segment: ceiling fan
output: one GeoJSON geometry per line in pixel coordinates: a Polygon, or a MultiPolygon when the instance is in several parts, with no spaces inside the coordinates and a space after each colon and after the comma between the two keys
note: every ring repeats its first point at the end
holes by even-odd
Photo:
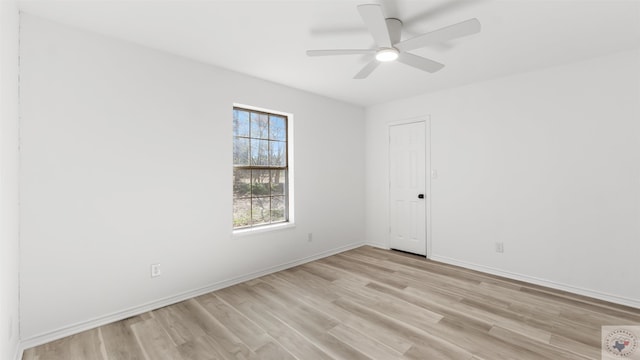
{"type": "Polygon", "coordinates": [[[444,64],[419,56],[410,53],[409,51],[480,32],[481,28],[480,22],[474,18],[429,32],[403,41],[401,39],[402,22],[398,19],[384,17],[381,6],[377,4],[364,4],[357,7],[359,13],[375,42],[377,47],[373,49],[344,49],[322,50],[307,50],[307,56],[356,55],[370,55],[375,56],[354,77],[354,79],[363,79],[370,75],[382,62],[397,61],[406,65],[428,72],[433,73],[443,68],[444,64]]]}

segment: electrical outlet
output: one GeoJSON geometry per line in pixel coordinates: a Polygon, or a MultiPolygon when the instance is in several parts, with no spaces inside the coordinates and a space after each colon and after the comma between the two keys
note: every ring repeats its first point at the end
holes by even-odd
{"type": "Polygon", "coordinates": [[[503,253],[504,251],[504,243],[502,242],[496,242],[495,245],[495,251],[498,253],[503,253]]]}
{"type": "Polygon", "coordinates": [[[160,264],[151,264],[151,277],[157,277],[161,275],[162,273],[160,264]]]}
{"type": "Polygon", "coordinates": [[[313,240],[313,235],[311,232],[307,234],[307,240],[308,242],[312,242],[313,240]]]}

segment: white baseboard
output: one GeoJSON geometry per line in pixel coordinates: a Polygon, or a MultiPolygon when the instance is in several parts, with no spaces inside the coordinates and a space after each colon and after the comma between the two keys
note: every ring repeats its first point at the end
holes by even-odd
{"type": "Polygon", "coordinates": [[[20,360],[24,350],[91,329],[173,304],[214,291],[263,276],[346,251],[365,245],[363,242],[340,247],[325,251],[299,259],[233,278],[215,283],[207,286],[160,299],[144,304],[126,309],[85,321],[63,327],[56,330],[37,335],[21,341],[18,350],[16,360],[20,360]]]}
{"type": "Polygon", "coordinates": [[[431,260],[482,272],[507,278],[526,282],[568,292],[614,303],[640,309],[640,300],[623,297],[560,283],[538,278],[494,268],[467,262],[443,256],[434,255],[429,259],[431,260]]]}

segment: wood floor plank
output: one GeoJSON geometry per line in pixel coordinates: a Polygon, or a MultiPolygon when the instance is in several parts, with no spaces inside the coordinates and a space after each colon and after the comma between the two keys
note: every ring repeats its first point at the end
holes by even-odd
{"type": "Polygon", "coordinates": [[[337,305],[332,302],[328,303],[324,301],[317,302],[316,299],[307,299],[308,302],[317,309],[327,314],[332,315],[340,319],[340,323],[348,327],[365,334],[382,344],[400,353],[406,352],[414,344],[399,334],[379,324],[375,319],[359,316],[337,305]]]}
{"type": "Polygon", "coordinates": [[[215,295],[210,293],[199,297],[195,299],[206,310],[240,339],[252,350],[256,350],[267,344],[272,342],[272,338],[262,329],[235,309],[215,295]]]}
{"type": "Polygon", "coordinates": [[[488,332],[494,324],[471,316],[467,313],[456,310],[450,307],[451,302],[439,303],[441,302],[434,301],[434,297],[430,294],[425,294],[425,296],[418,296],[406,290],[402,291],[384,286],[384,285],[372,283],[366,286],[373,290],[383,292],[396,299],[412,304],[440,315],[440,317],[445,316],[459,319],[469,325],[488,332]]]}
{"type": "Polygon", "coordinates": [[[256,353],[259,359],[264,360],[295,360],[295,357],[278,344],[273,342],[268,342],[262,346],[258,349],[257,349],[256,353]]]}
{"type": "Polygon", "coordinates": [[[640,325],[640,309],[616,304],[432,261],[413,255],[365,246],[255,279],[159,309],[25,350],[22,360],[119,360],[300,359],[334,359],[541,360],[594,360],[600,358],[600,333],[602,325],[640,325]]]}
{"type": "Polygon", "coordinates": [[[561,349],[550,344],[542,343],[518,333],[496,326],[489,331],[489,334],[509,343],[525,348],[533,353],[538,354],[540,358],[549,359],[585,360],[586,357],[574,354],[569,351],[561,349]]]}
{"type": "Polygon", "coordinates": [[[176,345],[180,345],[195,338],[198,338],[205,335],[205,332],[202,327],[198,325],[198,321],[193,316],[190,311],[186,308],[184,303],[179,303],[159,309],[158,309],[153,312],[154,316],[157,320],[159,322],[176,345]]]}
{"type": "Polygon", "coordinates": [[[99,328],[104,343],[105,351],[108,355],[108,360],[129,360],[144,359],[144,355],[142,350],[134,335],[130,325],[138,321],[123,320],[106,325],[99,328]]]}
{"type": "Polygon", "coordinates": [[[179,352],[184,360],[225,360],[230,358],[229,354],[224,355],[219,345],[208,336],[201,336],[181,344],[177,348],[179,352]]]}
{"type": "Polygon", "coordinates": [[[176,347],[176,345],[166,331],[154,317],[131,325],[132,330],[147,360],[172,360],[178,360],[182,358],[176,347]]]}
{"type": "Polygon", "coordinates": [[[367,359],[368,357],[332,336],[327,331],[336,326],[339,322],[314,308],[292,300],[289,296],[278,292],[276,288],[266,283],[254,285],[252,289],[263,296],[262,300],[270,309],[272,315],[284,322],[308,339],[325,352],[337,358],[354,359],[367,359]]]}
{"type": "Polygon", "coordinates": [[[348,359],[368,359],[368,357],[332,336],[328,334],[328,330],[336,326],[338,322],[319,311],[311,307],[301,304],[296,306],[285,299],[289,296],[278,296],[278,292],[272,287],[266,284],[260,284],[253,287],[258,292],[264,295],[265,302],[271,305],[271,314],[275,317],[286,323],[294,329],[310,340],[318,347],[334,357],[348,359]]]}
{"type": "Polygon", "coordinates": [[[338,268],[342,268],[350,272],[360,275],[365,278],[368,277],[375,281],[377,281],[396,288],[403,289],[407,286],[406,282],[399,279],[394,275],[392,271],[384,272],[374,272],[372,267],[365,264],[360,263],[343,258],[337,257],[337,255],[333,257],[322,259],[323,263],[331,265],[338,268]]]}
{"type": "Polygon", "coordinates": [[[220,353],[226,357],[231,358],[251,359],[256,357],[254,352],[237,336],[222,323],[212,315],[194,299],[184,302],[184,305],[191,315],[196,319],[197,323],[205,332],[212,341],[221,349],[220,353]]]}
{"type": "Polygon", "coordinates": [[[540,359],[537,354],[519,345],[510,343],[502,339],[492,337],[489,333],[470,326],[456,319],[451,319],[444,317],[433,330],[445,338],[454,339],[457,345],[467,350],[475,355],[488,359],[540,359]]]}
{"type": "Polygon", "coordinates": [[[337,339],[345,343],[365,355],[373,359],[379,359],[383,360],[392,359],[400,359],[403,354],[382,343],[371,338],[364,333],[342,324],[340,324],[329,330],[329,334],[333,336],[337,339]]]}
{"type": "Polygon", "coordinates": [[[257,304],[242,303],[238,305],[238,310],[257,323],[262,328],[284,348],[291,354],[300,359],[317,359],[322,360],[331,359],[333,358],[316,346],[312,341],[304,336],[281,320],[273,316],[264,308],[257,304]]]}
{"type": "Polygon", "coordinates": [[[557,347],[575,354],[578,355],[583,356],[589,359],[594,359],[598,360],[601,359],[601,351],[600,347],[596,347],[588,346],[584,344],[560,335],[552,335],[550,342],[550,344],[557,347]]]}
{"type": "MultiPolygon", "coordinates": [[[[380,327],[388,331],[398,334],[415,346],[416,345],[426,345],[428,347],[435,344],[439,347],[454,349],[459,348],[454,344],[445,339],[440,338],[428,329],[421,329],[397,320],[382,313],[371,309],[354,302],[343,299],[339,299],[333,303],[349,311],[362,317],[372,319],[380,327]]],[[[461,348],[456,350],[464,351],[461,348]]]]}
{"type": "MultiPolygon", "coordinates": [[[[295,284],[288,283],[288,287],[285,283],[269,281],[269,283],[281,291],[299,293],[301,301],[325,314],[329,317],[337,320],[344,325],[366,334],[381,343],[395,350],[400,353],[403,353],[411,347],[412,343],[405,341],[402,337],[395,333],[391,332],[364,318],[357,316],[325,299],[313,296],[308,296],[304,291],[304,287],[296,287],[303,284],[295,284]]],[[[375,304],[373,301],[363,301],[364,296],[355,291],[349,291],[345,297],[368,306],[375,304]]],[[[349,288],[361,287],[367,284],[356,283],[356,285],[349,285],[349,288]]],[[[337,283],[334,280],[333,284],[337,283]]]]}
{"type": "Polygon", "coordinates": [[[334,286],[331,282],[310,273],[303,269],[299,269],[294,272],[284,271],[269,277],[272,280],[282,280],[298,286],[303,285],[306,293],[312,296],[314,296],[331,301],[336,299],[341,295],[341,291],[334,286]]]}
{"type": "Polygon", "coordinates": [[[430,342],[427,344],[414,344],[404,355],[404,359],[421,360],[428,359],[451,360],[459,360],[480,359],[475,357],[469,352],[459,347],[453,346],[445,342],[430,342]]]}
{"type": "Polygon", "coordinates": [[[61,339],[52,342],[33,349],[28,349],[23,355],[23,359],[34,360],[76,360],[93,359],[100,360],[104,359],[101,348],[101,341],[99,336],[98,329],[93,329],[61,339]]]}

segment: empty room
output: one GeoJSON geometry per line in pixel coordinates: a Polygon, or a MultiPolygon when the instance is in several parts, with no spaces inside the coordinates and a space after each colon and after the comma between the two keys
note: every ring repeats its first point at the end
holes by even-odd
{"type": "Polygon", "coordinates": [[[640,359],[640,1],[632,0],[340,0],[2,0],[0,10],[0,360],[229,359],[640,359]]]}

